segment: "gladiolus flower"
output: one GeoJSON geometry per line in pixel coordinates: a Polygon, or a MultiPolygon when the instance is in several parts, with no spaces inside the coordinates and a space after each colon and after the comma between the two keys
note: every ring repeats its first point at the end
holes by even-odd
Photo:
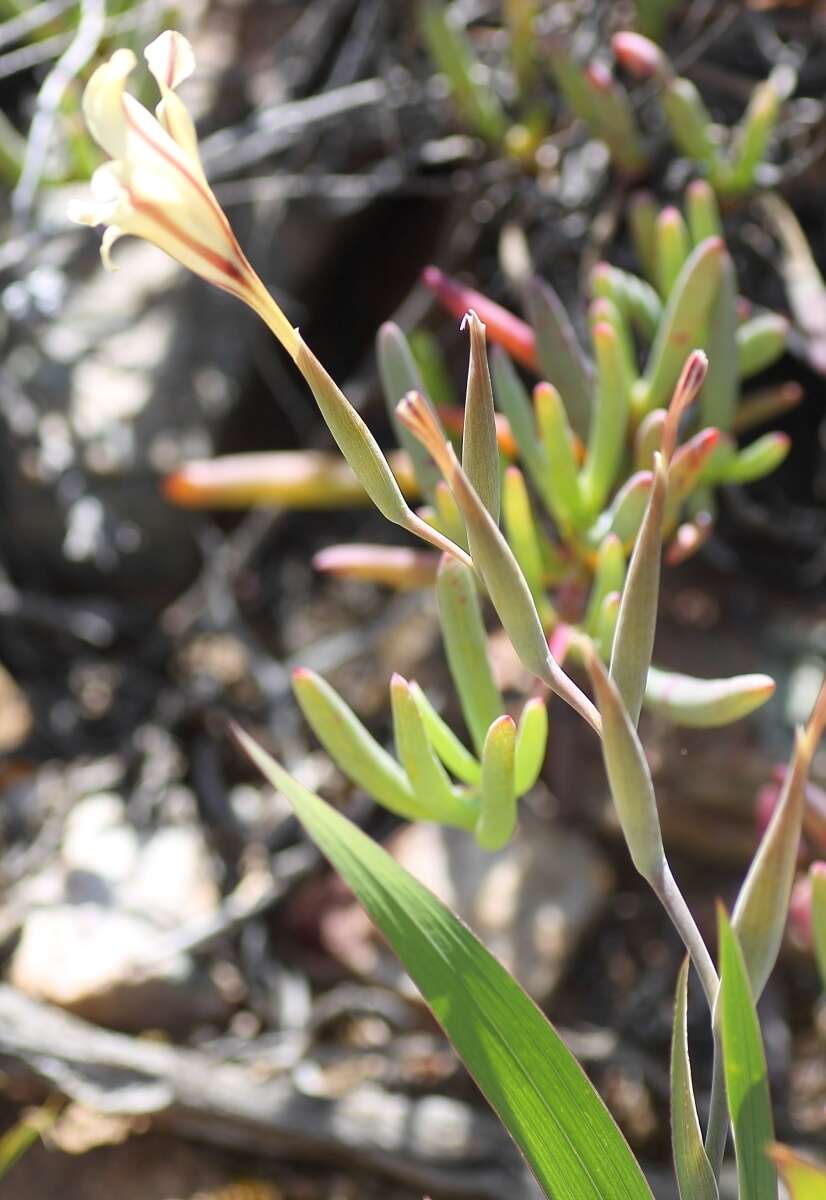
{"type": "Polygon", "coordinates": [[[97,169],[92,180],[92,203],[75,205],[69,214],[82,224],[107,226],[102,245],[103,263],[111,268],[110,254],[113,243],[123,234],[133,234],[153,243],[193,272],[244,301],[262,318],[294,360],[313,393],[323,417],[339,447],[365,491],[383,515],[433,545],[470,563],[466,553],[409,509],[394,474],[365,423],[276,304],[246,258],[203,172],[193,121],[174,90],[194,70],[194,56],[187,39],[169,30],[148,46],[144,54],[162,95],[154,117],[124,89],[137,60],[131,50],[121,49],[94,72],[85,90],[82,107],[91,134],[113,160],[97,169]]]}
{"type": "Polygon", "coordinates": [[[146,48],[145,57],[162,95],[154,116],[126,90],[127,78],[138,62],[130,49],[119,49],[92,74],[83,96],[83,112],[91,134],[112,160],[97,168],[91,180],[91,201],[73,203],[69,217],[85,225],[106,225],[101,248],[103,263],[112,270],[111,249],[117,239],[129,233],[153,243],[193,272],[244,301],[260,315],[295,359],[301,339],[271,297],[244,255],[226,217],[207,182],[200,159],[193,120],[174,89],[194,71],[195,61],[189,41],[176,31],[166,31],[146,48]]]}

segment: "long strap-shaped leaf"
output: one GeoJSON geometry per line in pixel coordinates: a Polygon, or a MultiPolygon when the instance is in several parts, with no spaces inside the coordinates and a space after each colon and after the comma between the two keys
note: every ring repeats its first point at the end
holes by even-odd
{"type": "Polygon", "coordinates": [[[742,1200],[777,1200],[777,1173],[766,1153],[775,1138],[765,1056],[759,1022],[742,949],[721,904],[718,910],[721,979],[719,1004],[728,1106],[734,1134],[739,1191],[742,1200]]]}
{"type": "Polygon", "coordinates": [[[653,1200],[640,1168],[605,1106],[564,1043],[519,985],[456,917],[371,839],[291,777],[249,736],[238,730],[241,744],[272,785],[287,795],[304,827],[343,877],[397,953],[458,1052],[524,1155],[549,1200],[653,1200]]]}
{"type": "Polygon", "coordinates": [[[704,1148],[695,1104],[687,1037],[687,997],[689,962],[686,958],[679,974],[676,992],[671,1064],[671,1102],[672,1144],[679,1191],[681,1200],[718,1200],[718,1190],[715,1178],[704,1148]]]}

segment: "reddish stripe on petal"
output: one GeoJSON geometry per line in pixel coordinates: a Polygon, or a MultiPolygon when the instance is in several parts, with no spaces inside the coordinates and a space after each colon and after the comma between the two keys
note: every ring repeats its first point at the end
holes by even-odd
{"type": "Polygon", "coordinates": [[[176,44],[174,35],[168,38],[169,50],[167,69],[167,75],[166,79],[167,87],[172,88],[173,84],[176,53],[176,44]]]}
{"type": "MultiPolygon", "coordinates": [[[[174,154],[161,142],[156,141],[140,123],[136,121],[128,103],[124,102],[122,106],[126,122],[135,133],[157,154],[187,180],[214,212],[227,235],[234,244],[235,238],[226,216],[208,186],[204,185],[198,177],[191,172],[187,164],[174,154]]],[[[124,97],[124,101],[132,100],[132,97],[124,97]]]]}
{"type": "Polygon", "coordinates": [[[220,273],[241,284],[242,290],[223,285],[245,300],[242,289],[247,286],[247,280],[243,271],[233,260],[218,253],[187,233],[159,206],[151,202],[136,198],[133,193],[129,191],[130,200],[134,209],[146,215],[157,225],[176,239],[220,273]]]}

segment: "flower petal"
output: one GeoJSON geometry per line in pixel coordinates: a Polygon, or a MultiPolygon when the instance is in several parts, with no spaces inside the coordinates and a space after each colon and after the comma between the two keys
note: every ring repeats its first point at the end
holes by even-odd
{"type": "Polygon", "coordinates": [[[177,31],[167,30],[145,48],[144,54],[150,71],[155,79],[162,93],[167,89],[173,90],[194,72],[196,63],[191,43],[177,31]]]}
{"type": "Polygon", "coordinates": [[[155,111],[159,123],[196,166],[203,177],[194,122],[187,108],[175,94],[174,89],[192,74],[195,68],[195,57],[191,45],[183,35],[174,31],[166,31],[146,48],[145,55],[150,70],[158,85],[162,98],[155,111]]]}
{"type": "Polygon", "coordinates": [[[127,125],[122,103],[127,78],[138,61],[131,50],[123,48],[116,51],[107,62],[98,67],[92,75],[85,89],[83,99],[83,111],[88,128],[96,141],[113,159],[125,157],[127,141],[127,125]]]}

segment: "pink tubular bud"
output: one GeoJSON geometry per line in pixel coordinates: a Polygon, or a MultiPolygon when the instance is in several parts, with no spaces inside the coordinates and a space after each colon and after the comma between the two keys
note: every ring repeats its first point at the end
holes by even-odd
{"type": "Polygon", "coordinates": [[[622,31],[612,37],[612,47],[615,57],[622,67],[637,78],[644,79],[656,76],[662,77],[670,74],[671,69],[667,58],[655,43],[642,35],[629,31],[622,31]]]}

